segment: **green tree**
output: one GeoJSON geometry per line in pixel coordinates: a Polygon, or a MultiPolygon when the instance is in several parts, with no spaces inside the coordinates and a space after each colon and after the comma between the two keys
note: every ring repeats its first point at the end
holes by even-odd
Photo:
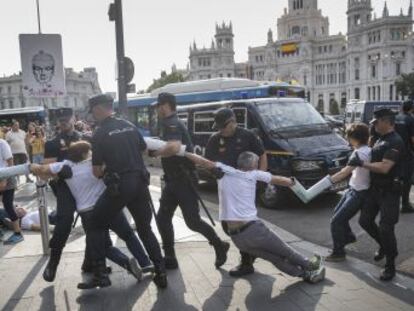
{"type": "Polygon", "coordinates": [[[411,99],[414,99],[414,73],[411,73],[407,74],[403,74],[397,79],[396,83],[396,87],[397,93],[398,93],[403,96],[407,96],[411,99]]]}
{"type": "Polygon", "coordinates": [[[331,99],[330,101],[329,110],[331,115],[339,115],[340,113],[338,102],[334,99],[331,99]]]}
{"type": "Polygon", "coordinates": [[[185,80],[184,76],[181,73],[177,72],[173,72],[169,74],[166,73],[166,71],[162,71],[159,79],[154,79],[152,84],[148,87],[147,91],[148,93],[154,90],[155,89],[159,88],[171,83],[184,82],[185,80]]]}

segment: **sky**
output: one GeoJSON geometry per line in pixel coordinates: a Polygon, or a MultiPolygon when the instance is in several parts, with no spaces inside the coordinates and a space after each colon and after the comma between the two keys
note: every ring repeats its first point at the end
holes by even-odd
{"type": "MultiPolygon", "coordinates": [[[[172,64],[176,64],[178,68],[185,68],[188,62],[190,44],[195,39],[198,47],[209,47],[215,31],[215,22],[232,21],[235,38],[236,62],[247,61],[248,46],[260,46],[266,44],[268,28],[272,29],[276,35],[277,18],[283,14],[283,10],[288,4],[288,0],[123,0],[123,7],[126,56],[130,57],[135,62],[135,76],[133,81],[137,86],[137,90],[144,89],[150,85],[153,79],[159,77],[162,70],[170,71],[172,64]]],[[[107,13],[111,0],[40,0],[42,33],[58,33],[62,35],[64,65],[78,71],[86,67],[97,67],[101,88],[106,92],[116,91],[116,74],[115,23],[109,21],[107,13]]],[[[37,33],[36,0],[0,0],[0,77],[21,71],[18,37],[19,33],[37,33]]],[[[346,0],[319,0],[319,6],[325,16],[330,18],[330,34],[346,33],[346,0]]],[[[401,6],[407,14],[409,0],[387,0],[388,6],[391,15],[399,14],[401,6]]],[[[372,0],[374,11],[381,17],[384,4],[384,0],[372,0]]]]}

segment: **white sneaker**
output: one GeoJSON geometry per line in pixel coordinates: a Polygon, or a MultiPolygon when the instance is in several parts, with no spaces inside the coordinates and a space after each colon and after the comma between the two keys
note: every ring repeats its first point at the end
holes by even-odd
{"type": "Polygon", "coordinates": [[[310,270],[306,271],[304,276],[303,279],[307,282],[314,284],[320,282],[325,279],[326,270],[324,266],[324,261],[323,257],[317,254],[315,254],[313,258],[309,261],[311,261],[311,266],[310,270]]]}
{"type": "Polygon", "coordinates": [[[142,269],[139,266],[135,258],[130,258],[129,262],[129,266],[128,271],[139,281],[141,281],[143,277],[142,269]]]}

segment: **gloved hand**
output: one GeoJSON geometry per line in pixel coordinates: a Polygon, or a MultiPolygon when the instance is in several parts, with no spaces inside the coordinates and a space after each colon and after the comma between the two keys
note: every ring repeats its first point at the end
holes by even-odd
{"type": "Polygon", "coordinates": [[[57,175],[60,179],[64,180],[67,179],[72,178],[73,174],[71,167],[67,165],[64,165],[61,170],[57,175]]]}
{"type": "Polygon", "coordinates": [[[356,151],[354,154],[349,160],[347,164],[349,166],[357,167],[361,167],[363,166],[363,162],[359,157],[358,153],[356,151]]]}
{"type": "Polygon", "coordinates": [[[216,167],[215,168],[211,170],[212,175],[217,179],[221,179],[225,174],[220,168],[216,167]]]}

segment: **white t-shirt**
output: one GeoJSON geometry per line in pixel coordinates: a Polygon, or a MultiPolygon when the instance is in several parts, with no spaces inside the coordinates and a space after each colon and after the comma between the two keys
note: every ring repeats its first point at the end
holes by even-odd
{"type": "Polygon", "coordinates": [[[38,211],[32,211],[34,212],[27,213],[21,220],[21,228],[24,230],[31,230],[31,226],[34,225],[40,225],[40,216],[38,211]]]}
{"type": "Polygon", "coordinates": [[[65,180],[76,202],[78,212],[89,210],[94,207],[95,203],[106,188],[106,187],[102,180],[96,178],[93,174],[91,160],[86,160],[79,163],[75,163],[67,160],[66,161],[53,163],[49,165],[50,169],[53,174],[59,173],[64,165],[69,165],[72,169],[73,177],[65,180]]]}
{"type": "Polygon", "coordinates": [[[20,129],[16,132],[12,131],[12,130],[7,133],[5,137],[11,148],[13,154],[27,154],[26,147],[26,141],[25,143],[26,133],[22,130],[20,129]]]}
{"type": "Polygon", "coordinates": [[[267,183],[271,183],[272,176],[270,173],[256,170],[245,172],[241,171],[220,163],[216,163],[216,166],[222,170],[225,174],[218,182],[219,202],[219,219],[223,221],[250,221],[257,220],[257,212],[255,200],[256,198],[256,184],[258,180],[267,183]]]}
{"type": "Polygon", "coordinates": [[[0,140],[0,168],[8,167],[7,160],[13,157],[10,146],[9,145],[5,140],[1,139],[0,140]]]}
{"type": "MultiPolygon", "coordinates": [[[[360,191],[369,189],[370,185],[370,172],[367,168],[357,167],[352,173],[352,175],[349,183],[350,187],[357,191],[360,191]]],[[[351,159],[357,152],[360,159],[365,162],[370,162],[371,160],[371,148],[367,146],[363,146],[353,151],[355,152],[351,155],[351,159]]]]}

